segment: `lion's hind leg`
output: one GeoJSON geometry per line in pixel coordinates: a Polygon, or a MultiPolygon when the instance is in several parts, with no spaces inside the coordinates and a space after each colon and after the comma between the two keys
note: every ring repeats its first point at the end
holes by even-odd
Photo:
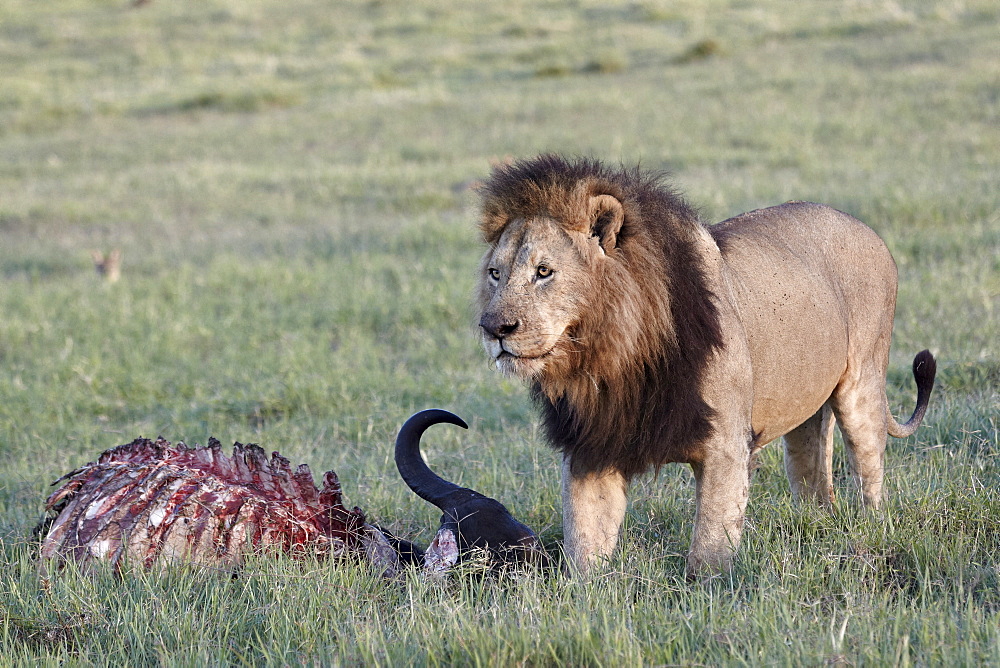
{"type": "Polygon", "coordinates": [[[832,507],[835,501],[833,485],[832,465],[834,417],[831,405],[828,401],[813,416],[784,436],[784,462],[793,497],[796,502],[816,502],[825,507],[832,507]]]}
{"type": "Polygon", "coordinates": [[[883,492],[884,470],[884,455],[887,439],[884,381],[884,375],[873,372],[859,382],[843,383],[835,390],[831,398],[831,403],[846,446],[849,462],[865,505],[877,509],[881,504],[883,492]]]}

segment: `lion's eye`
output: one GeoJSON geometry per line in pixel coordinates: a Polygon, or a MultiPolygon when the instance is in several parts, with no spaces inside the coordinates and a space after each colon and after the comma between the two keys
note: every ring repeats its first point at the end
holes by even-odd
{"type": "Polygon", "coordinates": [[[548,278],[554,273],[552,269],[546,265],[542,264],[544,265],[539,265],[536,269],[537,276],[540,278],[548,278]]]}
{"type": "Polygon", "coordinates": [[[498,281],[500,277],[500,270],[491,266],[488,270],[488,274],[491,279],[495,281],[498,281]]]}

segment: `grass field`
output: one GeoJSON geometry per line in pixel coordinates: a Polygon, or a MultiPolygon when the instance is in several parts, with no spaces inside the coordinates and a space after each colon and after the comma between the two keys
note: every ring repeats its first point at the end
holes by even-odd
{"type": "Polygon", "coordinates": [[[847,0],[843,1],[643,0],[628,3],[341,0],[154,2],[133,8],[124,0],[4,0],[0,19],[0,664],[651,665],[996,665],[1000,663],[1000,10],[995,0],[847,0]],[[85,578],[69,573],[42,588],[30,537],[51,481],[107,448],[143,436],[196,442],[248,440],[341,477],[349,503],[418,543],[430,540],[438,515],[400,482],[389,454],[396,429],[415,410],[438,405],[470,420],[470,432],[442,426],[427,435],[425,453],[442,475],[501,499],[556,552],[561,538],[557,456],[544,446],[524,387],[495,375],[478,347],[469,306],[478,256],[474,184],[494,159],[556,151],[666,169],[708,221],[793,198],[826,202],[864,219],[884,237],[900,266],[900,290],[887,392],[898,416],[909,415],[915,395],[908,363],[925,346],[939,355],[939,380],[925,424],[915,437],[888,444],[888,507],[877,517],[857,509],[842,450],[835,459],[841,503],[837,515],[791,505],[778,443],[766,449],[752,489],[745,539],[732,577],[699,585],[684,581],[683,564],[693,512],[691,475],[682,466],[636,481],[620,551],[605,572],[585,583],[550,574],[387,583],[356,566],[285,560],[252,562],[235,581],[192,571],[85,578]],[[122,280],[108,285],[93,272],[90,249],[123,249],[122,280]]]}

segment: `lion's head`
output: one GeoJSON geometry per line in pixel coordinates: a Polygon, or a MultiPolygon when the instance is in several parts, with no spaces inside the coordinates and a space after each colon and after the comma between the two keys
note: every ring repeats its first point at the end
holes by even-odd
{"type": "Polygon", "coordinates": [[[584,313],[589,311],[597,282],[605,267],[607,251],[615,248],[615,238],[621,226],[623,214],[621,203],[610,195],[579,195],[582,215],[566,223],[543,214],[512,220],[506,224],[490,251],[484,256],[480,274],[480,297],[483,307],[480,322],[484,346],[500,371],[527,379],[540,379],[548,368],[550,377],[558,369],[568,369],[581,349],[577,333],[584,313]]]}
{"type": "MultiPolygon", "coordinates": [[[[483,201],[480,229],[488,247],[480,265],[477,298],[483,346],[500,371],[529,381],[548,415],[548,433],[556,447],[573,447],[581,464],[595,469],[612,463],[617,448],[607,433],[640,420],[656,423],[647,415],[656,398],[644,396],[650,373],[670,369],[681,382],[698,377],[685,366],[702,364],[709,349],[718,343],[714,309],[704,288],[692,238],[702,232],[695,213],[662,184],[660,175],[626,169],[614,170],[590,160],[568,161],[556,156],[542,156],[532,160],[498,165],[481,189],[483,201]],[[687,331],[692,326],[702,331],[692,348],[678,355],[679,341],[692,338],[687,331]],[[607,452],[593,462],[584,454],[590,450],[607,452]]],[[[660,405],[677,406],[698,387],[668,389],[660,405]]],[[[634,453],[637,448],[621,443],[621,449],[634,453]]]]}

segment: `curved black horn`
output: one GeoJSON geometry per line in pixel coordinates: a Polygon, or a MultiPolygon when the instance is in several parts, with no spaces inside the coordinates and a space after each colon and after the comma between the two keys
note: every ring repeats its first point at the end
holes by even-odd
{"type": "Polygon", "coordinates": [[[439,409],[427,409],[414,414],[402,425],[396,440],[394,457],[397,468],[404,481],[416,495],[440,508],[445,495],[464,488],[441,478],[426,465],[420,454],[420,437],[427,428],[437,423],[450,423],[467,429],[468,425],[462,419],[450,412],[439,409]]]}

